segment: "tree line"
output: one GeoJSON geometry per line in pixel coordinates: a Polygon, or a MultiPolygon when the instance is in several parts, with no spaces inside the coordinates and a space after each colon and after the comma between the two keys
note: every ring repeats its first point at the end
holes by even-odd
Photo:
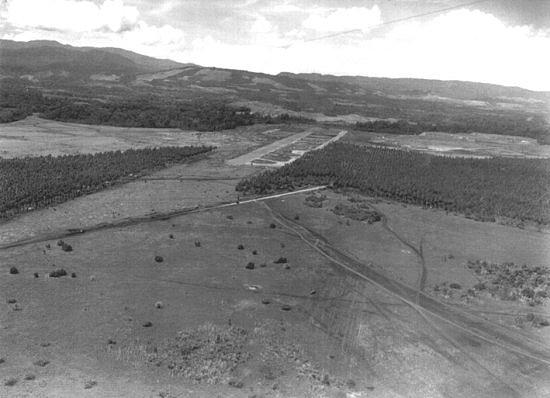
{"type": "Polygon", "coordinates": [[[23,212],[56,204],[87,194],[97,191],[119,181],[123,177],[133,178],[139,173],[164,167],[171,163],[183,162],[194,156],[211,151],[212,147],[203,146],[189,147],[170,147],[135,149],[88,154],[67,155],[55,157],[50,155],[46,156],[8,159],[0,159],[0,219],[8,218],[23,212]]]}
{"type": "Polygon", "coordinates": [[[313,185],[328,185],[335,188],[354,188],[367,195],[459,213],[481,220],[492,221],[502,218],[546,224],[550,223],[550,159],[520,159],[504,158],[478,159],[442,157],[416,152],[385,148],[374,148],[342,143],[334,143],[320,150],[310,152],[292,163],[273,171],[267,171],[238,183],[236,190],[244,193],[263,194],[313,185]]]}

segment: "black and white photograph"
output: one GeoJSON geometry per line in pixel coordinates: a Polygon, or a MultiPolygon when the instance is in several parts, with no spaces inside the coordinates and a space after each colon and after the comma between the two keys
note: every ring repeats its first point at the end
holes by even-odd
{"type": "Polygon", "coordinates": [[[550,398],[550,0],[0,0],[0,398],[550,398]]]}

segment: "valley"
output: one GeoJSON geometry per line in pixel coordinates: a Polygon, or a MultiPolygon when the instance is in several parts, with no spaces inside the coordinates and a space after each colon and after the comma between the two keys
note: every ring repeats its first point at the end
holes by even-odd
{"type": "Polygon", "coordinates": [[[64,46],[55,42],[0,42],[0,116],[0,211],[5,215],[0,222],[0,397],[328,397],[550,397],[550,198],[548,93],[476,83],[282,73],[275,76],[158,60],[122,50],[64,46]]]}

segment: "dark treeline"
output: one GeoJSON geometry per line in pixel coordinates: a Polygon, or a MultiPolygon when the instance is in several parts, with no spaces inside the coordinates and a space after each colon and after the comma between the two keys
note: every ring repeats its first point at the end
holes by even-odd
{"type": "Polygon", "coordinates": [[[55,204],[105,188],[119,179],[145,171],[164,167],[168,164],[184,161],[195,155],[211,151],[213,147],[164,147],[152,149],[143,149],[86,154],[70,155],[57,157],[49,156],[9,159],[0,159],[0,219],[11,217],[22,212],[55,204]]]}
{"type": "Polygon", "coordinates": [[[531,221],[542,224],[550,224],[550,160],[498,158],[490,159],[471,159],[442,157],[414,152],[383,148],[372,148],[340,143],[334,143],[321,150],[310,152],[294,162],[277,170],[265,172],[255,177],[241,181],[236,188],[240,192],[262,194],[312,185],[329,185],[336,188],[354,188],[367,195],[392,199],[397,201],[456,212],[481,220],[493,221],[501,217],[522,221],[531,221]]]}
{"type": "Polygon", "coordinates": [[[206,99],[189,101],[166,99],[149,95],[132,97],[124,100],[112,99],[108,101],[93,99],[81,99],[68,96],[44,96],[39,90],[26,87],[17,81],[7,81],[0,91],[0,122],[9,122],[22,119],[33,113],[39,113],[43,118],[57,121],[107,125],[126,127],[175,128],[204,131],[214,131],[261,123],[271,124],[297,122],[312,122],[311,120],[290,116],[286,114],[274,117],[254,114],[247,107],[234,107],[220,101],[206,99]]]}

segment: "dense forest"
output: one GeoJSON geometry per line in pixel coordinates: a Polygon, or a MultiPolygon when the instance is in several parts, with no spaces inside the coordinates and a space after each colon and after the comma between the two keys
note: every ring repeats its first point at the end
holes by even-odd
{"type": "Polygon", "coordinates": [[[546,224],[550,223],[550,160],[498,158],[490,159],[474,159],[441,157],[415,152],[384,148],[369,148],[350,144],[334,143],[321,150],[308,153],[294,162],[274,171],[268,171],[240,182],[236,188],[239,192],[263,194],[306,186],[327,184],[335,188],[354,188],[367,195],[391,199],[401,202],[442,209],[463,214],[480,220],[493,221],[497,218],[502,218],[546,224]]]}
{"type": "Polygon", "coordinates": [[[114,183],[122,177],[128,177],[144,171],[164,167],[168,164],[184,161],[195,155],[206,153],[214,148],[201,146],[203,147],[168,147],[106,152],[94,154],[83,154],[54,157],[48,156],[8,159],[0,159],[0,219],[7,218],[26,211],[60,203],[104,188],[114,183]]]}
{"type": "Polygon", "coordinates": [[[278,116],[268,116],[257,114],[252,114],[249,108],[231,106],[220,100],[206,99],[182,100],[168,99],[150,95],[135,95],[125,99],[111,99],[107,100],[75,98],[71,96],[46,96],[39,90],[26,87],[20,82],[7,80],[0,93],[0,124],[22,119],[33,113],[39,113],[42,118],[58,121],[127,127],[168,128],[176,128],[203,131],[214,131],[261,123],[314,122],[311,120],[282,114],[278,116]]]}

